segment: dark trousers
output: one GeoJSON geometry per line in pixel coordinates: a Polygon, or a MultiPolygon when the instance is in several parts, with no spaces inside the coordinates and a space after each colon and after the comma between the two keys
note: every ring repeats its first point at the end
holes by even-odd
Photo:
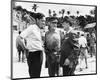
{"type": "Polygon", "coordinates": [[[58,77],[59,75],[59,64],[56,59],[56,56],[55,59],[51,59],[53,58],[51,56],[47,56],[48,58],[47,63],[49,76],[52,77],[56,76],[55,75],[56,73],[58,77]]]}
{"type": "Polygon", "coordinates": [[[57,74],[58,77],[59,75],[58,76],[59,71],[58,73],[59,67],[57,62],[53,63],[47,63],[49,64],[48,67],[49,76],[52,77],[56,76],[54,75],[57,74]]]}
{"type": "Polygon", "coordinates": [[[29,74],[31,78],[38,77],[40,77],[41,70],[42,62],[42,51],[36,51],[34,52],[29,52],[29,54],[27,58],[27,61],[29,69],[29,74]]]}
{"type": "Polygon", "coordinates": [[[76,75],[74,74],[75,68],[71,68],[68,66],[63,66],[63,76],[67,76],[76,75]]]}

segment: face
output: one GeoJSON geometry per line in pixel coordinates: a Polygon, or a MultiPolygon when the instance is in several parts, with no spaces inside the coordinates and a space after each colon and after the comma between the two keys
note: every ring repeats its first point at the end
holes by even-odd
{"type": "Polygon", "coordinates": [[[62,25],[65,31],[68,31],[70,26],[69,23],[63,22],[62,25]]]}
{"type": "Polygon", "coordinates": [[[37,19],[37,24],[41,30],[42,29],[45,27],[45,17],[41,18],[43,19],[37,19]]]}
{"type": "Polygon", "coordinates": [[[49,24],[51,29],[53,29],[57,28],[57,25],[58,21],[56,20],[54,20],[49,23],[51,24],[49,24]]]}
{"type": "Polygon", "coordinates": [[[72,38],[75,39],[76,38],[76,34],[74,33],[73,32],[72,38]]]}
{"type": "Polygon", "coordinates": [[[71,39],[75,39],[76,38],[76,34],[74,33],[70,33],[69,35],[71,39]]]}

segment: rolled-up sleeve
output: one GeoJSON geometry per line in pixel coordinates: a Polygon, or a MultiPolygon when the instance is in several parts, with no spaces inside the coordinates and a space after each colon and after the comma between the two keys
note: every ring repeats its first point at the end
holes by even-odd
{"type": "Polygon", "coordinates": [[[22,32],[20,35],[22,38],[27,38],[27,37],[29,34],[31,30],[30,26],[31,27],[30,25],[28,28],[23,31],[22,32]]]}

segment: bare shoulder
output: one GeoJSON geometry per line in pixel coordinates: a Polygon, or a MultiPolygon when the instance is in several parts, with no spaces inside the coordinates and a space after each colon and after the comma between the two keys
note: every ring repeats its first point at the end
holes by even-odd
{"type": "Polygon", "coordinates": [[[49,36],[50,31],[48,31],[45,33],[45,37],[47,37],[48,34],[49,36]]]}
{"type": "Polygon", "coordinates": [[[49,34],[49,32],[48,30],[45,34],[47,34],[45,35],[49,34]]]}

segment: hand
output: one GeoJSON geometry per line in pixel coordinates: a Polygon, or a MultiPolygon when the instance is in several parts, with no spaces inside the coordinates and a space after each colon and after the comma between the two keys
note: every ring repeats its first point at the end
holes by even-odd
{"type": "Polygon", "coordinates": [[[30,50],[25,46],[25,50],[28,51],[30,50]]]}
{"type": "Polygon", "coordinates": [[[68,58],[66,59],[65,60],[64,65],[66,65],[66,66],[70,64],[70,60],[68,58]]]}

